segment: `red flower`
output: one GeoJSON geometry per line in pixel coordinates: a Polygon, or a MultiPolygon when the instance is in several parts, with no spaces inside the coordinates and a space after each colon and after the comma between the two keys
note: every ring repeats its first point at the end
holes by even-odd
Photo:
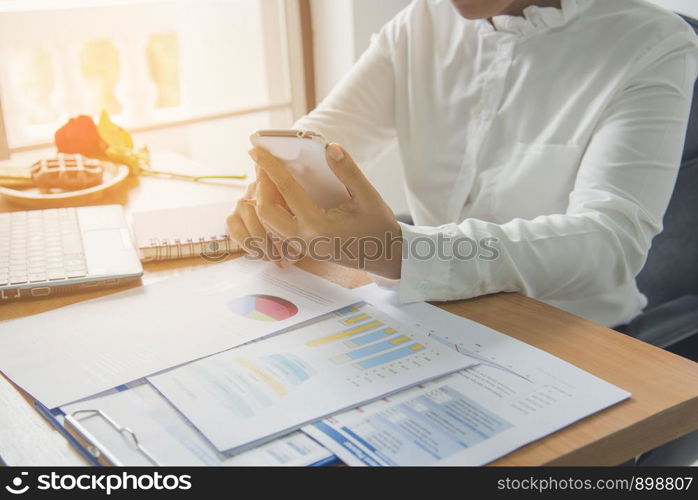
{"type": "Polygon", "coordinates": [[[85,115],[81,115],[71,119],[66,124],[55,132],[55,143],[59,152],[72,154],[77,153],[93,158],[98,158],[103,156],[106,149],[106,145],[99,135],[97,128],[91,117],[85,115]]]}

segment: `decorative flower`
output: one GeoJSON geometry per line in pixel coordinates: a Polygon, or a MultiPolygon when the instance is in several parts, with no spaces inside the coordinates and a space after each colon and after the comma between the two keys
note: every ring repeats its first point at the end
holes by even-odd
{"type": "Polygon", "coordinates": [[[104,152],[107,159],[116,163],[122,163],[128,166],[132,174],[139,175],[150,165],[150,157],[147,145],[139,150],[134,150],[134,146],[132,138],[128,132],[112,122],[106,111],[103,110],[101,114],[97,128],[99,134],[107,146],[104,152]]]}
{"type": "Polygon", "coordinates": [[[55,133],[55,143],[59,152],[73,154],[78,153],[88,157],[98,158],[103,156],[107,146],[101,138],[96,126],[91,117],[85,115],[81,115],[71,119],[55,133]]]}
{"type": "Polygon", "coordinates": [[[135,151],[131,135],[125,130],[112,122],[106,111],[102,112],[97,126],[90,116],[80,115],[71,119],[55,133],[55,143],[60,153],[78,153],[91,158],[96,158],[126,165],[132,175],[161,175],[186,179],[196,181],[203,179],[245,179],[247,175],[209,176],[198,176],[156,171],[150,168],[150,156],[147,145],[135,151]]]}

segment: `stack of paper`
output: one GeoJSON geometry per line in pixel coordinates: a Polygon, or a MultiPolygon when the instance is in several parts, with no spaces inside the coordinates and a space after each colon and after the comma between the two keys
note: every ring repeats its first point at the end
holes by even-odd
{"type": "Polygon", "coordinates": [[[204,465],[219,466],[262,465],[277,466],[304,466],[317,464],[331,459],[333,454],[303,433],[295,432],[249,451],[232,456],[227,456],[220,453],[164,398],[149,383],[144,382],[85,401],[64,406],[60,409],[67,415],[87,408],[100,411],[122,426],[134,430],[141,445],[147,452],[147,456],[139,452],[123,435],[112,428],[102,419],[97,417],[81,418],[79,422],[82,432],[89,433],[100,445],[100,449],[108,449],[115,465],[154,465],[147,457],[152,457],[157,465],[168,466],[204,465]]]}
{"type": "Polygon", "coordinates": [[[297,269],[238,259],[147,286],[31,317],[4,323],[3,348],[0,352],[0,370],[49,408],[59,407],[90,441],[109,451],[114,463],[129,465],[157,464],[168,465],[311,465],[335,455],[351,465],[481,465],[628,397],[628,393],[547,353],[471,321],[426,304],[399,305],[394,294],[371,285],[352,292],[297,269]],[[139,449],[124,441],[120,428],[127,427],[138,436],[139,449]],[[101,418],[76,419],[87,410],[101,418]]]}
{"type": "Polygon", "coordinates": [[[149,378],[150,383],[196,426],[220,452],[238,452],[298,428],[306,423],[471,365],[473,361],[421,333],[413,331],[370,306],[366,305],[359,308],[349,308],[318,322],[267,340],[215,355],[149,378]]]}
{"type": "Polygon", "coordinates": [[[3,323],[3,345],[0,351],[0,371],[49,408],[54,408],[160,371],[264,337],[357,302],[355,293],[296,268],[280,269],[274,264],[240,259],[210,266],[149,285],[29,317],[3,323]]]}
{"type": "Polygon", "coordinates": [[[359,408],[333,416],[302,429],[351,465],[483,465],[516,449],[629,397],[629,393],[545,352],[479,324],[424,303],[399,305],[393,293],[371,286],[362,290],[365,297],[410,327],[454,349],[478,364],[467,369],[359,408]]]}

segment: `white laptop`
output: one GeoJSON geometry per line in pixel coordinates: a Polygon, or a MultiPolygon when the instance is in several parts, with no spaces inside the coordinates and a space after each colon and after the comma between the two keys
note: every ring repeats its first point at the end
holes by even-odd
{"type": "Polygon", "coordinates": [[[49,296],[85,290],[116,286],[138,279],[144,273],[121,206],[116,205],[20,211],[0,214],[0,304],[14,300],[49,296]]]}

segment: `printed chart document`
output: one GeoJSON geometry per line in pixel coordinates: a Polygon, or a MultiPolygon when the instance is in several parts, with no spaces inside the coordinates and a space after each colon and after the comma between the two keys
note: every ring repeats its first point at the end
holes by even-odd
{"type": "Polygon", "coordinates": [[[394,293],[365,286],[364,295],[376,305],[431,338],[451,347],[479,364],[456,373],[359,408],[338,414],[302,429],[351,465],[482,465],[583,418],[628,398],[629,393],[548,353],[477,323],[454,315],[426,303],[401,305],[394,301],[394,293]]]}
{"type": "Polygon", "coordinates": [[[471,365],[472,361],[444,345],[409,329],[369,305],[343,309],[325,319],[278,336],[209,357],[149,378],[154,387],[162,394],[222,452],[238,451],[298,428],[306,423],[471,365]]]}
{"type": "Polygon", "coordinates": [[[220,264],[207,266],[149,285],[25,318],[4,322],[0,326],[3,330],[3,345],[0,351],[0,371],[49,408],[63,405],[175,366],[252,341],[325,314],[358,301],[355,293],[297,268],[281,269],[270,263],[240,258],[220,264]]]}
{"type": "MultiPolygon", "coordinates": [[[[312,465],[331,459],[333,454],[302,432],[294,432],[256,448],[233,456],[221,455],[174,407],[145,381],[131,387],[62,407],[62,411],[68,416],[75,411],[86,409],[99,410],[120,426],[129,428],[135,433],[140,444],[158,465],[171,466],[207,465],[216,466],[303,466],[312,465]]],[[[131,466],[149,466],[154,464],[127,439],[99,415],[79,417],[80,432],[89,434],[95,444],[99,443],[101,449],[107,451],[116,465],[131,466]]]]}

